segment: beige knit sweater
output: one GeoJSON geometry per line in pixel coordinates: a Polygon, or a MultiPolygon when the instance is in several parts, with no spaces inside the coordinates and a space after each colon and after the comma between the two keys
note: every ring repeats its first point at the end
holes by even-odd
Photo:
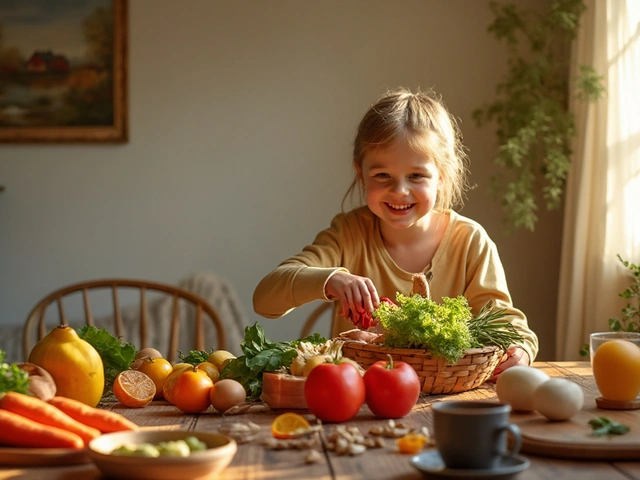
{"type": "MultiPolygon", "coordinates": [[[[254,293],[253,302],[256,313],[268,318],[278,318],[288,313],[294,308],[315,300],[328,300],[323,289],[329,277],[336,272],[346,270],[356,275],[368,277],[372,280],[380,296],[395,299],[396,292],[408,294],[413,286],[412,275],[419,272],[408,272],[400,268],[391,257],[385,247],[380,233],[379,220],[367,207],[361,207],[348,213],[335,215],[330,227],[318,234],[312,245],[305,247],[302,252],[283,262],[259,283],[254,293]]],[[[465,296],[475,315],[491,299],[498,308],[507,308],[508,318],[525,339],[524,348],[533,362],[538,350],[538,338],[528,326],[526,317],[521,311],[513,307],[504,271],[496,246],[480,224],[453,211],[447,211],[450,219],[447,229],[431,263],[423,273],[431,272],[433,276],[430,286],[432,300],[439,302],[445,297],[465,296]]],[[[353,327],[352,323],[337,314],[335,309],[332,336],[353,327]]]]}

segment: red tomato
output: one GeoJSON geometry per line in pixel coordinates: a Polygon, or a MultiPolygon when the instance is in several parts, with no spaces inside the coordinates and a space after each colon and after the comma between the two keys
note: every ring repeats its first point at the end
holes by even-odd
{"type": "Polygon", "coordinates": [[[404,362],[393,362],[390,355],[388,361],[379,361],[368,368],[363,377],[366,389],[366,402],[372,413],[383,418],[399,418],[408,414],[416,403],[421,389],[419,378],[414,369],[408,364],[404,362]]]}
{"type": "Polygon", "coordinates": [[[337,364],[331,363],[323,363],[312,369],[305,382],[304,394],[309,410],[319,419],[326,422],[342,422],[350,420],[357,414],[365,399],[365,385],[362,377],[358,370],[352,364],[346,362],[337,364]]]}

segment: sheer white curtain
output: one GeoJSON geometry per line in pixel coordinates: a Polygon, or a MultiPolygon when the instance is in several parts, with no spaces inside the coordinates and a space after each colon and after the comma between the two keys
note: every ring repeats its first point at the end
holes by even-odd
{"type": "Polygon", "coordinates": [[[625,302],[617,295],[632,282],[628,271],[618,260],[617,255],[636,264],[640,263],[640,0],[586,0],[587,7],[574,48],[572,63],[590,65],[605,77],[606,94],[602,100],[589,104],[578,102],[572,106],[576,119],[577,132],[573,163],[567,186],[556,335],[556,360],[578,360],[580,346],[588,341],[589,332],[608,330],[608,319],[618,315],[625,302]]]}

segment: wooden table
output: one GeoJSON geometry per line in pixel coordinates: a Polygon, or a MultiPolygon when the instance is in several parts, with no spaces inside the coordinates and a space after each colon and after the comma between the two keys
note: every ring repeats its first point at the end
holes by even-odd
{"type": "MultiPolygon", "coordinates": [[[[253,422],[261,426],[259,437],[249,443],[239,444],[237,453],[231,464],[218,478],[222,480],[250,479],[254,480],[265,479],[274,480],[294,478],[299,479],[381,479],[418,480],[423,476],[409,464],[411,456],[397,453],[394,440],[388,439],[383,449],[371,449],[356,457],[340,456],[327,450],[319,463],[308,465],[304,463],[305,452],[297,450],[269,450],[262,445],[262,441],[270,436],[270,423],[279,412],[264,412],[230,416],[222,416],[211,412],[199,415],[186,415],[162,400],[140,409],[128,409],[119,404],[105,406],[123,414],[142,426],[169,429],[215,431],[223,424],[238,422],[253,422]]],[[[524,454],[531,462],[531,467],[518,475],[518,480],[550,479],[567,480],[640,479],[640,461],[583,461],[556,459],[524,454]]],[[[91,463],[79,465],[35,468],[11,467],[0,468],[0,480],[35,479],[57,480],[79,478],[90,480],[102,478],[99,472],[91,463]]],[[[496,398],[493,384],[485,384],[482,388],[456,395],[422,397],[410,415],[399,421],[410,427],[431,426],[431,404],[445,399],[472,400],[491,400],[496,398]]],[[[537,362],[533,365],[542,369],[551,376],[567,377],[582,386],[587,396],[598,396],[589,365],[584,362],[537,362]]],[[[368,432],[370,427],[384,425],[387,421],[375,418],[365,405],[354,420],[348,422],[348,426],[356,426],[364,433],[368,432]]],[[[324,425],[325,431],[330,431],[335,425],[324,425]]],[[[640,428],[639,424],[631,428],[640,428]]]]}

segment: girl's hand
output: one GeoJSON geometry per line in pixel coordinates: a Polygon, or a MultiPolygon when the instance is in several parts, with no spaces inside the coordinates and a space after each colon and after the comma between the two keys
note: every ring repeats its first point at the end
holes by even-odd
{"type": "Polygon", "coordinates": [[[341,307],[340,315],[351,320],[356,325],[363,314],[371,312],[379,306],[379,299],[377,291],[372,281],[368,278],[359,276],[344,272],[338,272],[330,277],[325,287],[325,292],[328,298],[339,300],[341,307]]]}
{"type": "Polygon", "coordinates": [[[507,358],[503,362],[498,365],[494,371],[493,376],[493,381],[497,381],[499,375],[505,370],[513,366],[518,365],[522,365],[527,366],[531,363],[527,352],[523,349],[514,345],[513,345],[508,348],[507,353],[507,358]]]}

